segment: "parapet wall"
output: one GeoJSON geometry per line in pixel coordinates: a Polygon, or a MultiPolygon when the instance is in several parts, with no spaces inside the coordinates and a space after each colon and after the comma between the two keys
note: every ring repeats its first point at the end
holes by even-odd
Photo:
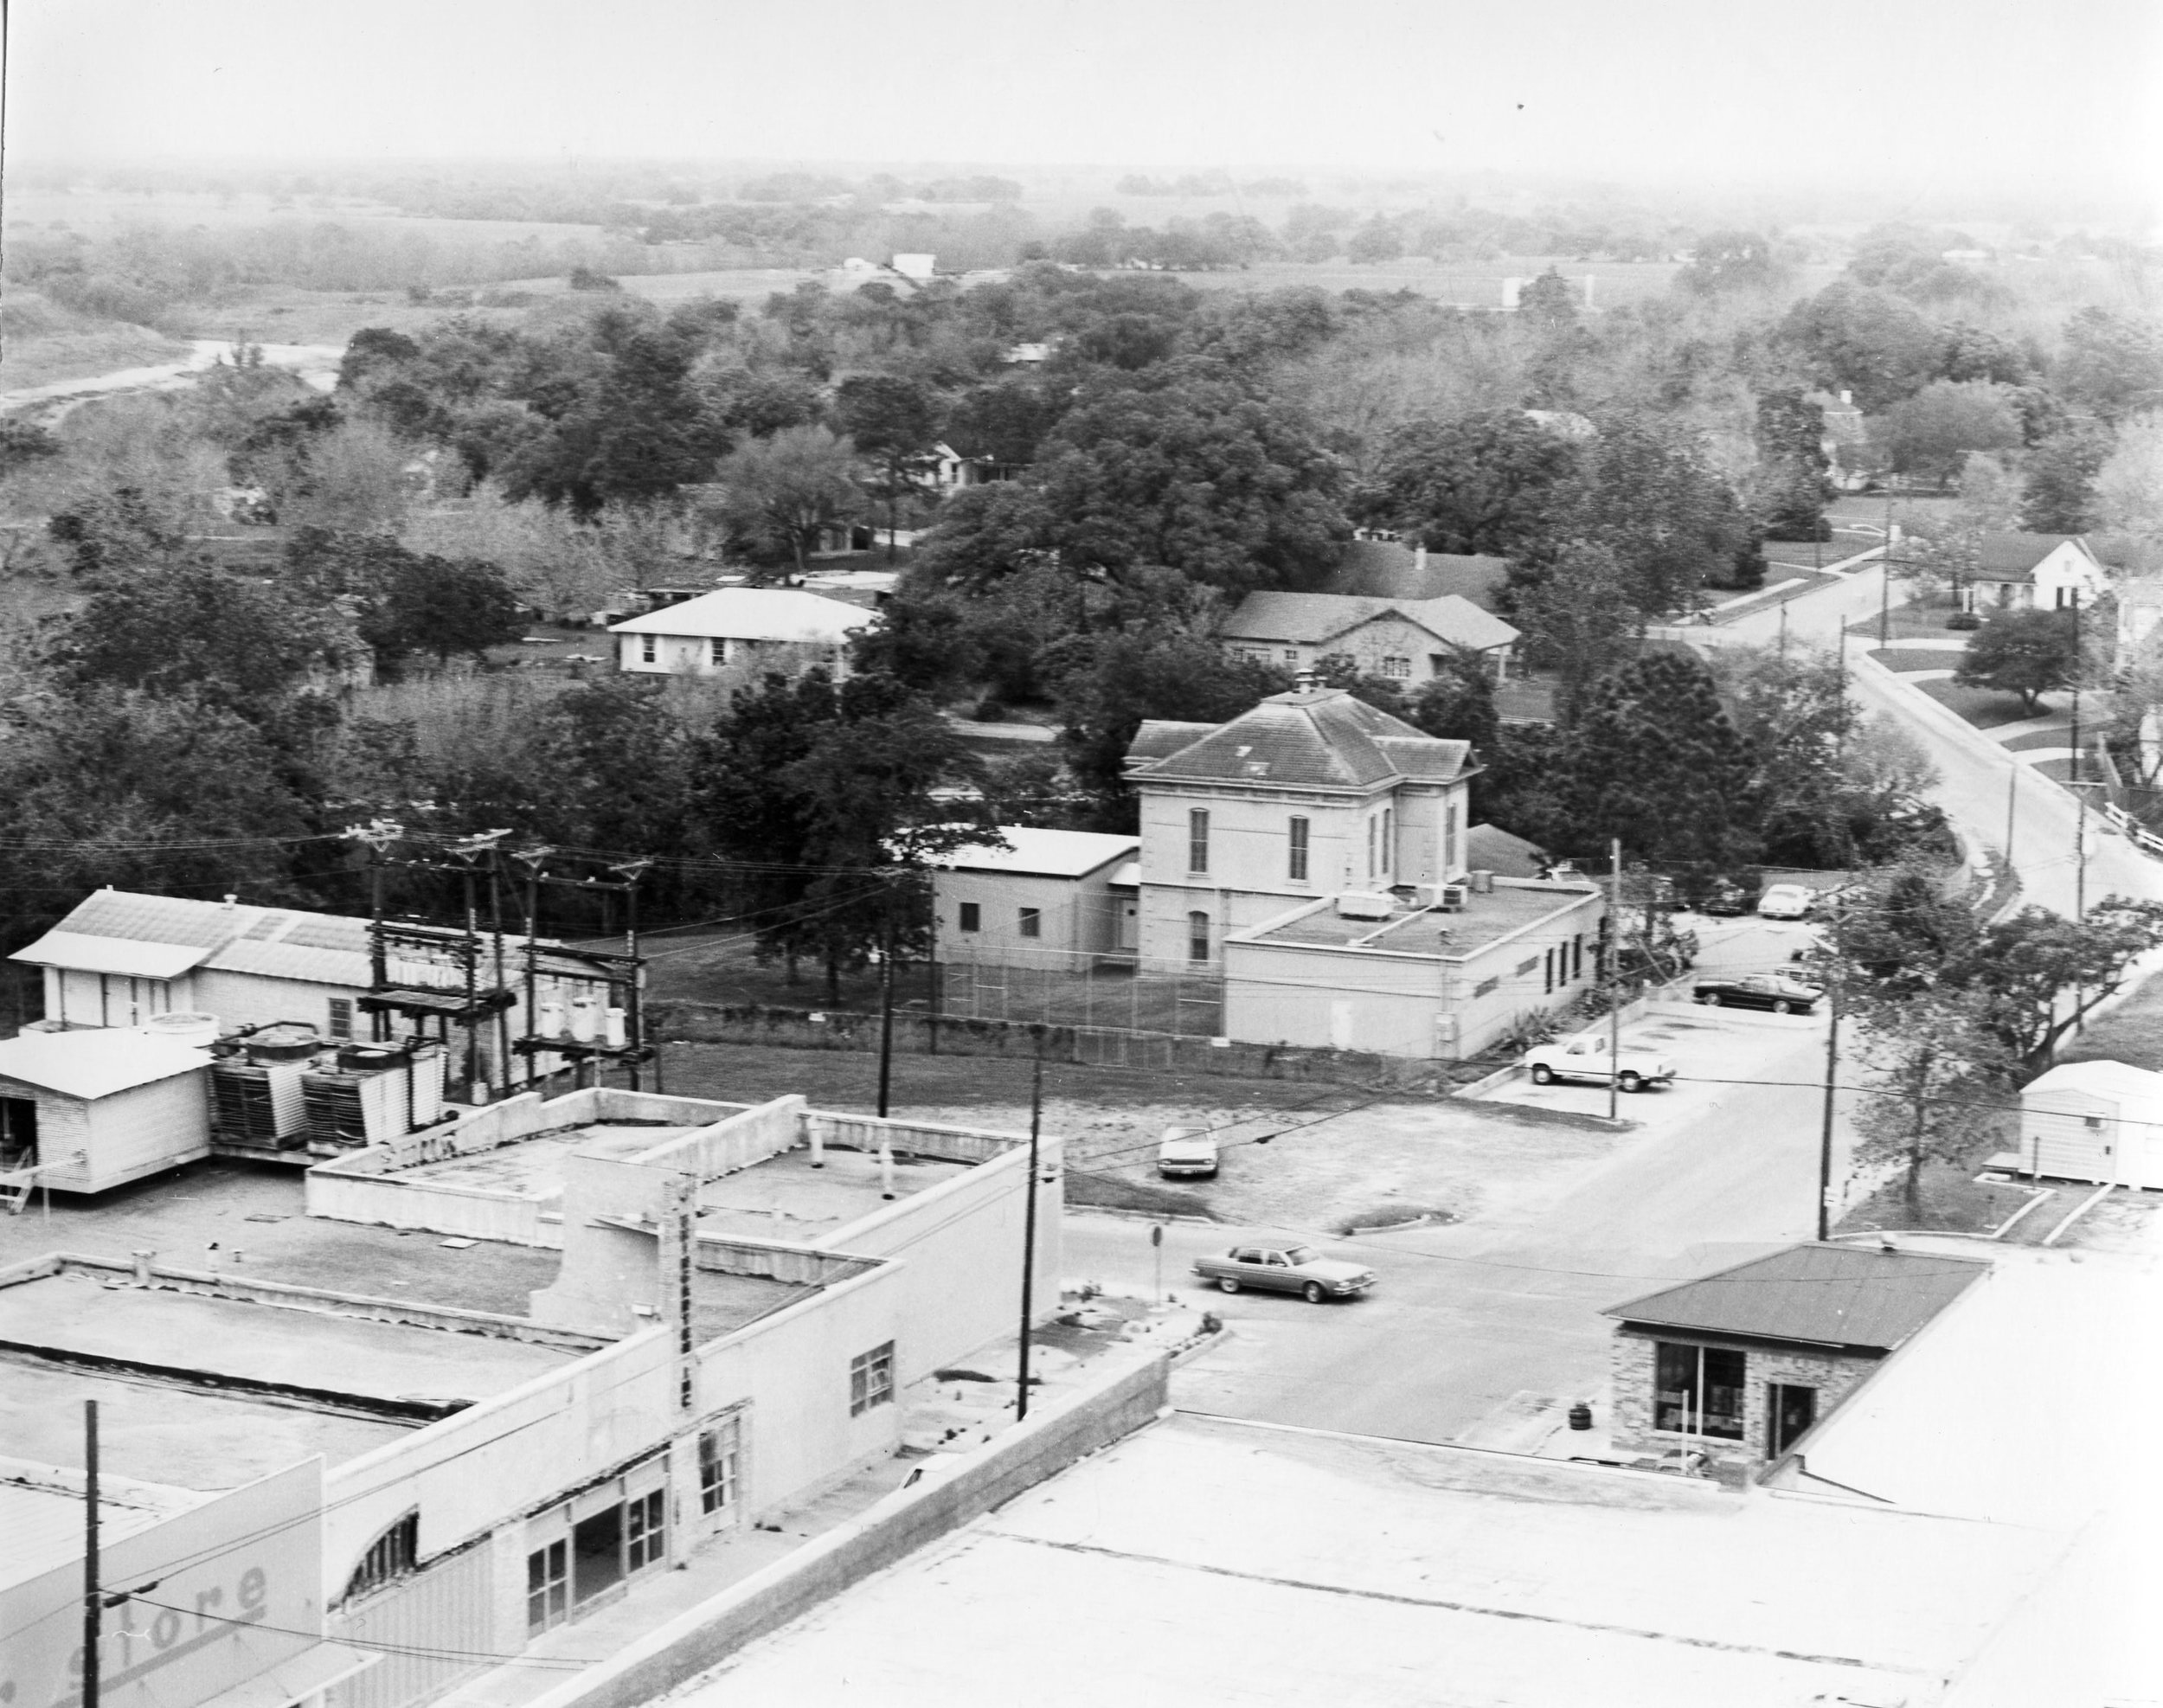
{"type": "Polygon", "coordinates": [[[1056,1401],[934,1479],[890,1495],[861,1516],[668,1622],[615,1657],[539,1698],[530,1708],[639,1708],[815,1607],[1153,1420],[1166,1403],[1169,1360],[1159,1354],[1139,1366],[1110,1373],[1097,1384],[1056,1401]]]}

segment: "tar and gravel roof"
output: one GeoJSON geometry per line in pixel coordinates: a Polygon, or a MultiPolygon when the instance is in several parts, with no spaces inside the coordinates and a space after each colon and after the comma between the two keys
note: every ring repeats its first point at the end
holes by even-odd
{"type": "Polygon", "coordinates": [[[1473,771],[1467,742],[1439,740],[1338,689],[1301,689],[1268,697],[1245,714],[1221,725],[1153,720],[1143,722],[1127,752],[1127,777],[1137,782],[1190,780],[1361,788],[1394,781],[1454,782],[1473,771]]]}
{"type": "Polygon", "coordinates": [[[1628,1324],[1709,1334],[1889,1352],[1912,1337],[1988,1270],[1987,1263],[1942,1255],[1826,1243],[1796,1246],[1610,1308],[1603,1313],[1628,1324]]]}

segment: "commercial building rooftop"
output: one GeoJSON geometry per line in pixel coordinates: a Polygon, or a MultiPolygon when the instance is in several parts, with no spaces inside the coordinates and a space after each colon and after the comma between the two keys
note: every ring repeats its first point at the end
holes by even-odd
{"type": "Polygon", "coordinates": [[[1585,899],[1591,891],[1586,886],[1561,883],[1512,883],[1466,895],[1463,909],[1454,910],[1406,910],[1384,920],[1341,915],[1332,897],[1234,935],[1242,941],[1297,944],[1449,958],[1469,954],[1585,899]]]}
{"type": "Polygon", "coordinates": [[[793,1242],[821,1242],[851,1223],[880,1209],[889,1191],[895,1199],[909,1197],[966,1172],[969,1164],[902,1153],[895,1155],[889,1177],[875,1154],[829,1149],[817,1166],[805,1150],[779,1154],[706,1185],[700,1193],[700,1231],[793,1242]]]}
{"type": "MultiPolygon", "coordinates": [[[[334,1466],[408,1434],[415,1423],[311,1409],[242,1392],[147,1382],[127,1373],[58,1364],[34,1356],[0,1352],[0,1435],[12,1454],[55,1467],[83,1464],[83,1401],[99,1402],[101,1468],[122,1476],[207,1493],[246,1484],[318,1453],[334,1466]]],[[[74,1502],[75,1526],[81,1523],[80,1499],[74,1502]]],[[[6,1533],[4,1513],[0,1513],[0,1533],[6,1533]]]]}
{"type": "MultiPolygon", "coordinates": [[[[83,1556],[83,1502],[81,1476],[29,1459],[0,1458],[0,1536],[7,1539],[0,1553],[0,1591],[83,1556]]],[[[99,1518],[101,1540],[106,1546],[198,1501],[190,1492],[111,1475],[101,1476],[99,1518]]],[[[0,1385],[0,1409],[9,1405],[6,1390],[14,1379],[11,1370],[0,1385]]]]}

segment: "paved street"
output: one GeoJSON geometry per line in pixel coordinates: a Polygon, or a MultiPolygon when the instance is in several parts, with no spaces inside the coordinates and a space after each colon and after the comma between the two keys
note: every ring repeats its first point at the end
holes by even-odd
{"type": "MultiPolygon", "coordinates": [[[[1377,1270],[1380,1284],[1367,1299],[1314,1307],[1288,1296],[1220,1295],[1213,1306],[1235,1331],[1225,1344],[1179,1372],[1173,1394],[1180,1406],[1247,1418],[1414,1439],[1528,1447],[1556,1422],[1553,1406],[1601,1396],[1608,1328],[1601,1307],[1813,1230],[1822,1053],[1813,1023],[1797,1020],[1781,1044],[1753,1062],[1762,1083],[1697,1088],[1703,1095],[1629,1099],[1627,1113],[1647,1124],[1601,1159],[1465,1223],[1316,1242],[1377,1270]]],[[[1154,1274],[1147,1225],[1137,1220],[1072,1214],[1065,1231],[1068,1273],[1146,1293],[1154,1274]]],[[[1192,1298],[1191,1258],[1229,1245],[1233,1230],[1177,1223],[1166,1229],[1163,1269],[1168,1288],[1192,1298]]]]}
{"type": "MultiPolygon", "coordinates": [[[[1995,851],[2006,848],[2009,785],[2012,792],[2012,859],[2022,885],[2019,899],[2070,915],[2076,911],[2075,811],[2068,791],[2031,772],[1997,742],[1946,708],[1868,661],[1865,650],[1851,637],[1847,652],[1852,690],[1865,709],[1890,715],[1923,742],[1942,777],[1932,797],[1974,840],[1995,851]]],[[[1786,630],[1788,644],[1834,648],[1843,628],[1879,610],[1884,571],[1873,566],[1787,604],[1786,630]]],[[[2115,893],[2163,899],[2163,862],[2142,854],[2091,812],[2086,827],[2088,901],[2115,893]]],[[[1694,642],[1718,645],[1776,644],[1782,628],[1780,609],[1770,607],[1721,626],[1667,631],[1694,642]]]]}

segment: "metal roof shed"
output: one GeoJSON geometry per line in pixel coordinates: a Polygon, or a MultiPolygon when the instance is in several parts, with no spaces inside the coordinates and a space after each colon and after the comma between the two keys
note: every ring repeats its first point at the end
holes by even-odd
{"type": "Polygon", "coordinates": [[[207,1052],[123,1028],[33,1033],[0,1042],[0,1182],[12,1176],[17,1191],[34,1183],[67,1191],[94,1193],[209,1154],[207,1052]]]}
{"type": "Polygon", "coordinates": [[[2028,1084],[2021,1092],[2019,1167],[2030,1175],[2141,1188],[2163,1188],[2163,1075],[2108,1059],[2058,1064],[2028,1084]]]}

